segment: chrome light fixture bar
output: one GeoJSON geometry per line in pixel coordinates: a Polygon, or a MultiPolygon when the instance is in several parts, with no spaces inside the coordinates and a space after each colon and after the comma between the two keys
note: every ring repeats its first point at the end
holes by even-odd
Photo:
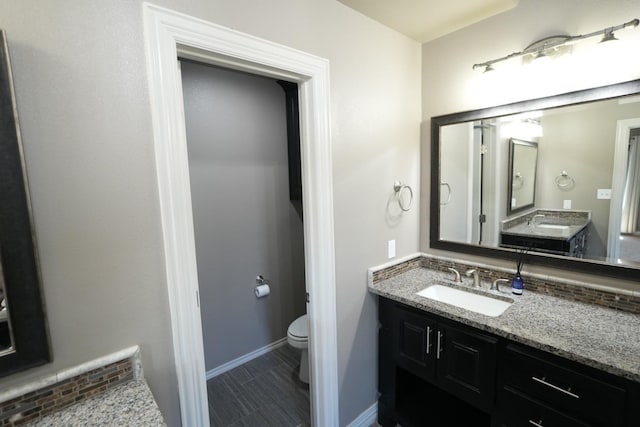
{"type": "Polygon", "coordinates": [[[523,57],[524,62],[528,62],[539,58],[556,56],[565,53],[569,50],[571,45],[577,41],[600,35],[602,35],[602,42],[617,40],[614,34],[615,31],[621,30],[627,27],[636,27],[640,24],[640,20],[636,18],[628,22],[613,27],[609,27],[586,34],[574,36],[567,36],[561,35],[548,37],[537,41],[531,44],[521,51],[515,52],[505,56],[473,65],[473,69],[484,67],[484,72],[493,71],[494,69],[493,65],[500,62],[519,57],[523,57]]]}

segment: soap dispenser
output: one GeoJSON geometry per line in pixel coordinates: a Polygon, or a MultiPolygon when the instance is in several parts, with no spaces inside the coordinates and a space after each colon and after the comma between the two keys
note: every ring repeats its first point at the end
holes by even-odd
{"type": "Polygon", "coordinates": [[[522,295],[524,286],[523,281],[521,274],[522,267],[524,263],[524,258],[527,250],[517,250],[518,256],[516,273],[512,281],[512,293],[516,295],[522,295]]]}
{"type": "Polygon", "coordinates": [[[512,293],[517,295],[521,295],[523,292],[523,287],[524,287],[522,278],[519,272],[517,272],[512,281],[512,293]]]}

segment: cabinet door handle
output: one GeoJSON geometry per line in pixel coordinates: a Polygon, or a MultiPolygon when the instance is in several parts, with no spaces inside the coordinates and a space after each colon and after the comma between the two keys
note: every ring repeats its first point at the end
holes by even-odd
{"type": "Polygon", "coordinates": [[[441,331],[438,331],[437,344],[437,359],[440,359],[440,355],[442,350],[441,341],[443,335],[441,331]]]}
{"type": "Polygon", "coordinates": [[[539,420],[539,422],[536,422],[532,420],[528,420],[528,422],[532,425],[536,427],[543,427],[542,422],[542,420],[539,420]]]}
{"type": "Polygon", "coordinates": [[[431,330],[430,326],[427,326],[426,337],[426,353],[427,355],[430,354],[430,350],[431,344],[430,340],[431,330]]]}
{"type": "Polygon", "coordinates": [[[546,381],[544,376],[542,379],[540,379],[534,376],[532,376],[532,380],[536,381],[542,384],[555,390],[559,391],[572,397],[578,399],[580,398],[580,396],[562,388],[550,383],[546,381]]]}

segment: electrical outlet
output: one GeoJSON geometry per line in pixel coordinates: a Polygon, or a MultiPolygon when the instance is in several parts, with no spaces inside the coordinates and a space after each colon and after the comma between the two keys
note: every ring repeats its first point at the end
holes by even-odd
{"type": "Polygon", "coordinates": [[[390,259],[395,257],[396,255],[396,244],[395,240],[389,240],[388,243],[388,258],[390,259]]]}
{"type": "Polygon", "coordinates": [[[611,199],[611,189],[597,189],[597,199],[611,199]]]}
{"type": "Polygon", "coordinates": [[[570,200],[564,200],[563,203],[563,209],[571,209],[572,203],[572,201],[570,200]]]}

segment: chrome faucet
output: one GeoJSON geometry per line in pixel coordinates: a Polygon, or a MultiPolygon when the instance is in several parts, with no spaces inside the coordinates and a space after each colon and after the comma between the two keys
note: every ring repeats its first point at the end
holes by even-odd
{"type": "Polygon", "coordinates": [[[480,280],[478,271],[475,269],[471,269],[467,271],[466,270],[465,274],[468,278],[469,277],[473,276],[473,286],[476,287],[480,287],[480,280]]]}
{"type": "Polygon", "coordinates": [[[511,281],[507,279],[498,279],[494,280],[490,290],[496,290],[499,292],[504,293],[508,293],[508,291],[504,291],[500,289],[499,284],[501,282],[506,283],[510,283],[511,281]]]}
{"type": "Polygon", "coordinates": [[[461,283],[461,278],[460,273],[455,269],[450,267],[447,269],[455,274],[455,277],[454,282],[459,283],[461,283]]]}
{"type": "Polygon", "coordinates": [[[528,222],[530,226],[534,227],[537,225],[536,222],[536,218],[545,218],[545,215],[541,214],[536,214],[528,222]]]}

